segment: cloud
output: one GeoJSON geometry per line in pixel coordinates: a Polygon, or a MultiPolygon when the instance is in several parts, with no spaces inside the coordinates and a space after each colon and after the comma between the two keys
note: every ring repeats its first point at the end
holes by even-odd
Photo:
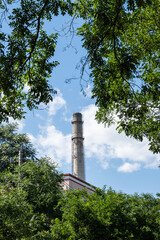
{"type": "MultiPolygon", "coordinates": [[[[106,169],[110,167],[115,168],[120,172],[130,172],[137,171],[141,168],[157,168],[159,161],[158,156],[151,153],[148,149],[148,143],[146,139],[142,143],[137,141],[132,138],[126,137],[124,133],[119,134],[116,130],[116,126],[114,124],[109,128],[105,128],[103,124],[98,124],[95,118],[95,114],[97,109],[94,105],[90,105],[82,109],[83,118],[84,122],[84,142],[85,158],[90,158],[98,162],[103,169],[106,169]]],[[[51,115],[56,113],[56,111],[67,105],[61,93],[60,92],[56,99],[56,103],[50,106],[45,120],[45,124],[43,126],[39,126],[39,134],[36,136],[30,135],[31,140],[39,152],[39,155],[42,156],[46,155],[50,157],[61,166],[65,164],[71,165],[71,139],[72,133],[68,134],[64,134],[63,131],[58,130],[55,125],[53,125],[52,121],[48,121],[51,115]]],[[[62,111],[62,113],[65,122],[65,117],[62,111]]]]}
{"type": "MultiPolygon", "coordinates": [[[[57,111],[64,107],[66,107],[66,103],[65,99],[64,99],[62,94],[59,89],[55,89],[57,90],[57,94],[55,96],[54,94],[53,101],[50,101],[47,105],[46,107],[46,105],[42,103],[41,102],[40,107],[42,110],[46,110],[47,112],[47,116],[48,118],[52,116],[56,115],[57,111]]],[[[44,118],[39,114],[37,112],[36,116],[42,119],[44,118]]]]}
{"type": "Polygon", "coordinates": [[[62,93],[58,90],[57,91],[57,96],[56,94],[53,100],[54,101],[49,102],[48,106],[47,104],[48,108],[47,107],[48,111],[49,116],[51,116],[55,115],[57,111],[61,109],[63,107],[65,107],[66,103],[66,102],[63,97],[62,93]]]}
{"type": "Polygon", "coordinates": [[[136,163],[132,164],[127,162],[125,163],[117,169],[119,170],[117,171],[122,172],[126,172],[131,173],[131,172],[140,170],[141,165],[138,163],[136,163]]]}
{"type": "MultiPolygon", "coordinates": [[[[90,106],[85,107],[82,112],[84,120],[84,126],[85,148],[85,153],[86,157],[91,158],[96,158],[104,170],[110,166],[117,167],[115,163],[117,159],[124,162],[124,164],[129,162],[135,167],[131,167],[132,171],[137,171],[140,166],[146,168],[157,168],[159,159],[158,160],[158,155],[153,155],[148,149],[148,142],[146,139],[142,142],[139,142],[132,138],[127,137],[124,133],[119,134],[116,130],[116,125],[112,125],[110,128],[105,128],[103,124],[98,124],[96,120],[94,119],[97,108],[93,105],[88,105],[90,106]]],[[[126,171],[130,172],[129,168],[126,167],[129,165],[123,165],[117,170],[122,169],[123,171],[123,166],[125,167],[126,171]]]]}
{"type": "Polygon", "coordinates": [[[31,135],[33,134],[28,134],[31,140],[38,152],[39,157],[43,156],[47,156],[52,158],[54,162],[58,163],[59,167],[64,163],[70,163],[71,166],[71,134],[66,134],[66,135],[61,131],[56,129],[55,125],[53,125],[51,116],[54,116],[57,112],[59,110],[65,107],[66,106],[66,102],[63,97],[63,96],[59,90],[57,90],[57,94],[54,98],[52,102],[50,102],[47,106],[47,113],[44,118],[40,116],[42,115],[37,114],[36,116],[40,119],[44,121],[44,125],[40,125],[38,126],[39,130],[39,134],[35,136],[31,135]]]}
{"type": "Polygon", "coordinates": [[[21,132],[22,132],[23,128],[25,127],[25,123],[24,119],[20,120],[15,120],[11,117],[9,117],[9,123],[17,123],[18,125],[18,131],[21,132]]]}
{"type": "Polygon", "coordinates": [[[35,138],[33,135],[29,134],[29,136],[32,142],[38,151],[40,157],[41,156],[48,156],[52,158],[54,162],[58,163],[59,166],[61,166],[63,162],[70,163],[71,163],[71,134],[65,135],[60,131],[56,129],[57,128],[53,125],[48,125],[50,126],[40,126],[40,132],[35,138]]]}

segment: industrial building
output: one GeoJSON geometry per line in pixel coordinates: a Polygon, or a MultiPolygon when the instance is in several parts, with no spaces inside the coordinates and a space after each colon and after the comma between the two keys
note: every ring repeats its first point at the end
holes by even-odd
{"type": "Polygon", "coordinates": [[[74,113],[72,122],[73,126],[72,146],[72,174],[68,173],[63,175],[64,177],[64,181],[62,185],[63,189],[66,190],[78,189],[83,190],[81,189],[86,188],[87,192],[90,193],[95,191],[94,187],[85,181],[85,168],[84,155],[84,151],[83,140],[84,142],[83,133],[83,127],[82,114],[80,113],[74,113]]]}

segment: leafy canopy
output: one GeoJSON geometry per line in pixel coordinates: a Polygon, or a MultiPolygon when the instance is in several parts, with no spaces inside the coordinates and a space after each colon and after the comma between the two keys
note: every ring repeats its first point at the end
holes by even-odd
{"type": "Polygon", "coordinates": [[[28,137],[26,134],[23,134],[17,133],[18,127],[16,123],[11,123],[13,124],[2,125],[1,123],[0,128],[0,172],[1,172],[8,168],[14,168],[15,165],[17,165],[19,158],[19,153],[22,148],[22,158],[23,162],[26,162],[28,160],[35,159],[36,152],[28,137]]]}
{"type": "Polygon", "coordinates": [[[85,64],[89,63],[91,71],[90,77],[93,81],[93,96],[96,100],[96,104],[98,107],[98,111],[96,115],[98,122],[102,122],[109,125],[113,123],[118,115],[118,128],[119,132],[124,131],[127,136],[133,137],[141,141],[146,137],[150,143],[150,150],[156,153],[160,152],[160,70],[159,52],[160,46],[160,4],[159,0],[108,0],[87,0],[89,1],[81,0],[77,2],[77,16],[84,19],[84,23],[79,29],[78,34],[82,36],[83,46],[87,51],[86,61],[85,64]]]}
{"type": "Polygon", "coordinates": [[[152,240],[159,240],[160,218],[159,213],[160,205],[160,201],[149,194],[140,195],[129,195],[122,193],[118,193],[109,188],[107,192],[98,189],[94,194],[88,194],[84,191],[73,191],[67,192],[65,196],[61,201],[62,219],[56,219],[51,227],[51,239],[58,240],[77,240],[81,239],[86,240],[94,240],[98,239],[109,240],[121,239],[152,240]]]}
{"type": "MultiPolygon", "coordinates": [[[[22,141],[27,150],[25,158],[20,167],[15,160],[13,167],[12,166],[1,168],[0,177],[0,239],[12,240],[23,239],[29,239],[40,240],[38,239],[55,240],[81,240],[114,239],[159,240],[160,228],[160,201],[149,194],[136,195],[130,195],[116,192],[111,189],[105,190],[96,189],[95,193],[89,194],[84,190],[80,191],[79,190],[63,191],[61,187],[62,180],[62,176],[56,169],[56,167],[49,158],[33,159],[32,154],[35,153],[32,146],[28,141],[25,134],[17,134],[15,124],[9,124],[0,128],[0,133],[1,149],[5,148],[10,150],[5,152],[5,162],[8,159],[12,161],[17,158],[17,146],[22,141]]],[[[0,158],[0,164],[4,156],[1,153],[0,158]]]]}
{"type": "Polygon", "coordinates": [[[7,9],[7,4],[12,4],[13,9],[9,17],[9,25],[11,29],[11,34],[2,32],[0,34],[0,101],[0,122],[8,120],[8,117],[12,117],[15,119],[21,119],[24,115],[26,105],[31,110],[38,107],[40,103],[46,104],[52,99],[52,95],[56,93],[56,92],[49,83],[48,79],[51,75],[53,68],[57,66],[58,62],[53,59],[55,48],[57,41],[57,34],[55,33],[48,35],[46,31],[43,28],[45,18],[50,21],[53,17],[59,14],[65,15],[66,13],[71,14],[72,10],[72,4],[70,0],[56,0],[58,1],[50,0],[38,0],[34,1],[30,0],[24,0],[18,2],[13,0],[9,1],[0,1],[0,7],[3,11],[1,18],[7,9]],[[14,2],[16,2],[15,9],[14,6],[14,2]]]}
{"type": "Polygon", "coordinates": [[[159,69],[160,27],[160,5],[159,0],[72,0],[38,0],[34,1],[30,0],[20,1],[14,6],[14,0],[8,1],[0,1],[0,7],[3,11],[1,17],[7,9],[7,3],[13,5],[13,10],[9,16],[9,24],[11,28],[11,33],[0,32],[0,114],[0,122],[7,121],[10,116],[16,119],[24,117],[25,105],[31,110],[38,107],[40,103],[46,104],[52,99],[52,95],[57,92],[50,85],[48,80],[51,75],[53,69],[58,63],[53,58],[57,40],[57,32],[50,35],[43,28],[45,20],[50,20],[60,14],[80,17],[84,20],[84,24],[78,29],[78,34],[82,36],[83,47],[87,50],[87,54],[84,65],[82,68],[82,74],[85,68],[85,64],[89,63],[91,72],[90,76],[93,82],[93,98],[95,98],[98,109],[96,117],[98,121],[109,125],[113,123],[118,115],[118,131],[142,141],[145,136],[150,142],[150,150],[154,153],[160,152],[160,75],[159,69]]]}
{"type": "Polygon", "coordinates": [[[51,219],[60,218],[60,211],[58,207],[58,203],[61,198],[62,193],[60,185],[63,177],[59,174],[55,168],[55,165],[51,163],[51,159],[43,158],[36,161],[29,161],[24,163],[20,166],[17,165],[12,172],[10,171],[3,171],[0,175],[0,239],[7,239],[5,240],[14,239],[38,239],[36,240],[43,239],[41,237],[42,233],[50,230],[51,219]]]}
{"type": "Polygon", "coordinates": [[[62,196],[61,181],[62,183],[62,175],[57,171],[56,166],[51,159],[46,157],[38,159],[35,156],[35,151],[26,134],[21,134],[17,133],[17,124],[0,125],[0,239],[16,239],[41,239],[42,233],[50,230],[51,221],[56,218],[60,218],[61,214],[58,203],[62,196]],[[18,165],[19,149],[23,145],[22,163],[18,165]]]}

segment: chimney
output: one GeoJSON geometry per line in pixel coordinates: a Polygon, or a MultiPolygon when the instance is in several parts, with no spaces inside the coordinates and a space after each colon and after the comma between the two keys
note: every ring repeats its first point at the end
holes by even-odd
{"type": "Polygon", "coordinates": [[[84,162],[83,142],[84,138],[83,137],[83,127],[82,114],[80,113],[74,113],[73,116],[73,122],[72,120],[73,128],[72,146],[72,174],[77,177],[83,180],[85,180],[84,162]]]}

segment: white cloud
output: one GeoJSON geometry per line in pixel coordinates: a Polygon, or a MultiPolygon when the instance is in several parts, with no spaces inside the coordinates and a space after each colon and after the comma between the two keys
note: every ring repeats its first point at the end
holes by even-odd
{"type": "MultiPolygon", "coordinates": [[[[66,107],[66,103],[65,99],[64,99],[62,94],[59,89],[55,89],[57,90],[57,94],[54,95],[53,100],[54,101],[50,101],[47,105],[47,106],[43,103],[40,104],[40,106],[41,110],[45,110],[47,111],[47,115],[49,115],[46,117],[50,117],[56,115],[57,111],[64,107],[66,107]]],[[[40,119],[44,119],[43,118],[40,114],[36,113],[36,116],[40,118],[40,119]]]]}
{"type": "MultiPolygon", "coordinates": [[[[98,124],[96,120],[94,119],[97,108],[93,105],[89,105],[82,110],[83,117],[84,123],[84,138],[85,158],[91,158],[98,161],[102,168],[105,169],[112,167],[117,168],[117,171],[126,172],[131,172],[139,170],[141,168],[157,168],[158,164],[158,156],[151,153],[148,149],[148,144],[147,140],[141,143],[131,138],[126,137],[124,133],[119,134],[116,130],[116,126],[114,124],[109,128],[105,128],[103,124],[98,124]],[[124,162],[122,166],[117,166],[120,162],[124,162]]],[[[32,141],[41,156],[46,155],[50,157],[61,166],[63,164],[71,164],[71,137],[72,133],[64,135],[62,131],[56,129],[52,122],[48,120],[50,116],[50,110],[48,113],[48,117],[44,126],[39,126],[39,133],[36,137],[29,135],[32,141]]],[[[55,103],[52,113],[65,106],[66,102],[62,100],[63,98],[61,94],[59,94],[59,98],[57,98],[57,108],[55,103]]]]}
{"type": "Polygon", "coordinates": [[[49,102],[49,105],[48,103],[47,108],[49,116],[51,116],[55,115],[57,111],[66,105],[66,102],[63,97],[59,90],[57,90],[57,96],[56,94],[53,100],[54,101],[49,102]]]}
{"type": "Polygon", "coordinates": [[[15,120],[11,117],[9,117],[9,123],[17,123],[18,125],[18,131],[21,132],[22,132],[23,129],[25,125],[25,123],[24,119],[20,120],[15,120]]]}
{"type": "MultiPolygon", "coordinates": [[[[39,125],[39,134],[36,136],[31,135],[33,134],[29,134],[29,136],[31,140],[38,152],[39,157],[43,156],[47,156],[49,157],[60,166],[64,163],[70,163],[71,165],[71,134],[64,135],[62,131],[55,129],[57,128],[53,125],[51,116],[54,116],[57,112],[59,110],[66,106],[66,102],[63,97],[60,91],[58,90],[57,89],[57,94],[54,98],[53,101],[48,104],[46,109],[47,111],[47,116],[46,114],[44,119],[40,114],[35,115],[40,119],[45,121],[45,123],[43,126],[39,125]]],[[[45,106],[43,105],[41,104],[41,106],[45,106]]]]}
{"type": "Polygon", "coordinates": [[[140,170],[141,165],[138,163],[136,163],[132,164],[127,162],[125,163],[117,169],[119,170],[117,171],[122,172],[127,172],[131,173],[131,172],[140,170]]]}
{"type": "Polygon", "coordinates": [[[29,134],[29,136],[32,142],[38,151],[40,156],[48,156],[52,158],[54,162],[58,163],[59,166],[61,166],[62,162],[72,163],[71,162],[71,134],[65,135],[60,131],[56,129],[54,125],[50,125],[48,126],[40,127],[40,133],[35,138],[33,135],[29,134]]]}
{"type": "MultiPolygon", "coordinates": [[[[157,168],[159,159],[157,155],[153,155],[148,149],[148,143],[146,139],[142,142],[137,141],[132,138],[127,137],[124,133],[119,134],[116,130],[116,125],[112,125],[110,128],[105,128],[103,124],[98,124],[96,120],[94,119],[97,108],[93,105],[90,105],[84,108],[82,112],[84,120],[84,129],[85,145],[85,149],[86,157],[92,158],[96,158],[104,169],[110,166],[114,166],[114,160],[117,159],[127,162],[127,161],[139,164],[146,168],[157,168]]],[[[133,165],[137,167],[131,169],[135,170],[134,171],[138,170],[138,165],[133,165]]]]}

